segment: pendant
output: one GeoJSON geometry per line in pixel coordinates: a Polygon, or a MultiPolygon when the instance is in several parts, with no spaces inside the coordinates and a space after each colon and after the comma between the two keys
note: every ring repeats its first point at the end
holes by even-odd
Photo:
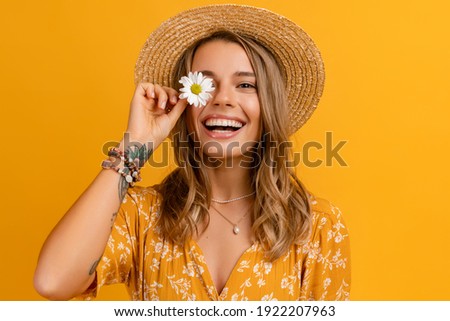
{"type": "Polygon", "coordinates": [[[236,225],[234,225],[233,230],[233,232],[236,236],[240,231],[240,230],[238,226],[236,225]]]}

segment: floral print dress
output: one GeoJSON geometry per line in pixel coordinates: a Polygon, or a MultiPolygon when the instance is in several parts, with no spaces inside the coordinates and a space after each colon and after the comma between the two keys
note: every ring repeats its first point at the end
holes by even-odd
{"type": "Polygon", "coordinates": [[[303,245],[292,245],[286,254],[273,262],[267,261],[260,245],[256,242],[241,255],[222,291],[218,293],[213,282],[200,247],[194,240],[188,241],[184,247],[173,244],[161,235],[156,223],[161,212],[161,196],[151,187],[135,187],[129,189],[119,211],[103,256],[96,270],[96,279],[93,286],[79,298],[88,300],[94,298],[102,286],[110,284],[125,283],[132,300],[318,300],[349,300],[350,284],[350,253],[348,232],[344,224],[340,210],[327,201],[310,195],[313,219],[313,228],[309,241],[303,245]]]}

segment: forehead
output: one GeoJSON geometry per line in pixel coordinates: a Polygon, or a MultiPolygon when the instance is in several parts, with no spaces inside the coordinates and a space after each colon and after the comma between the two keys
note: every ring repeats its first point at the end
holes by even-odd
{"type": "Polygon", "coordinates": [[[198,47],[194,54],[192,62],[192,71],[200,71],[209,70],[215,73],[220,71],[225,72],[225,71],[240,72],[245,71],[249,72],[253,71],[250,61],[244,48],[238,43],[217,39],[206,42],[198,47]]]}

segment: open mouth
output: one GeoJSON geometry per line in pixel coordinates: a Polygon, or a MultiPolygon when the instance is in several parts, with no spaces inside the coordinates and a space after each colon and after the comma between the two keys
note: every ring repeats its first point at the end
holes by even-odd
{"type": "Polygon", "coordinates": [[[203,122],[204,126],[210,131],[219,133],[232,132],[236,131],[240,129],[246,124],[235,120],[225,119],[210,118],[203,122]]]}

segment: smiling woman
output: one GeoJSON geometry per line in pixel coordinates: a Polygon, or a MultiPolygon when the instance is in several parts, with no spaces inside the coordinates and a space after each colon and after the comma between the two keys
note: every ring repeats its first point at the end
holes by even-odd
{"type": "Polygon", "coordinates": [[[149,36],[136,65],[136,89],[131,105],[127,131],[133,143],[122,142],[111,150],[101,172],[56,226],[43,246],[35,275],[35,286],[39,293],[51,299],[94,298],[102,285],[125,282],[133,300],[341,300],[350,298],[350,263],[348,234],[338,207],[308,192],[289,166],[290,156],[288,137],[301,127],[315,109],[322,92],[324,78],[322,61],[315,45],[302,29],[287,19],[264,9],[234,5],[212,5],[183,12],[165,22],[149,36]],[[175,158],[179,166],[158,185],[150,187],[133,186],[139,179],[140,170],[155,148],[169,135],[174,143],[175,158]],[[179,35],[180,30],[190,35],[179,35]]]}

